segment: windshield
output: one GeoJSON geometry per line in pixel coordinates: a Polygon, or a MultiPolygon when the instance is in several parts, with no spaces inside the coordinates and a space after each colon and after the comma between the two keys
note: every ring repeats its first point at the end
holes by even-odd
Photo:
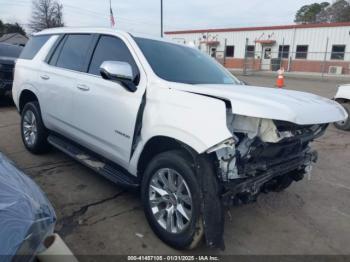
{"type": "Polygon", "coordinates": [[[225,70],[215,61],[207,55],[194,48],[179,45],[161,41],[137,37],[135,40],[151,66],[156,75],[165,80],[173,82],[189,84],[239,84],[237,80],[229,73],[225,70]]]}

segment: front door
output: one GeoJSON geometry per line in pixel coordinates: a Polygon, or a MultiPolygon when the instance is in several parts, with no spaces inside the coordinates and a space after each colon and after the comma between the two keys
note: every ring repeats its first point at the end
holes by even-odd
{"type": "Polygon", "coordinates": [[[264,70],[271,70],[271,55],[272,48],[269,46],[263,46],[263,51],[262,58],[261,69],[264,70]]]}
{"type": "Polygon", "coordinates": [[[75,138],[78,142],[91,150],[120,165],[127,169],[129,163],[134,132],[137,115],[146,86],[146,80],[143,71],[141,71],[127,45],[123,40],[115,36],[101,35],[98,41],[91,59],[87,74],[81,75],[76,79],[77,87],[75,90],[73,101],[74,123],[77,134],[75,138]],[[135,92],[131,92],[126,89],[118,82],[103,79],[100,75],[100,65],[105,61],[120,61],[129,63],[132,67],[134,76],[140,75],[140,81],[135,92]]]}

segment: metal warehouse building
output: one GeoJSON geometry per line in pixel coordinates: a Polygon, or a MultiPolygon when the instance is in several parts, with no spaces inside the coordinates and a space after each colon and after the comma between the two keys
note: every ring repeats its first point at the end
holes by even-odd
{"type": "Polygon", "coordinates": [[[350,22],[344,23],[304,24],[280,26],[258,27],[215,29],[178,31],[166,32],[166,36],[177,42],[185,44],[193,44],[202,51],[207,53],[216,58],[229,68],[248,70],[276,70],[283,66],[286,71],[303,72],[313,72],[325,74],[350,74],[350,22]]]}

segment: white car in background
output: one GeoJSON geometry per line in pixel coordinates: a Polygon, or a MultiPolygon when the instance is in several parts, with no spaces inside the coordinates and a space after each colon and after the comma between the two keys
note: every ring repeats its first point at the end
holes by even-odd
{"type": "Polygon", "coordinates": [[[347,119],[347,113],[337,102],[308,93],[279,89],[245,86],[216,61],[198,50],[161,39],[138,37],[114,29],[82,28],[59,28],[41,31],[28,42],[16,64],[13,91],[13,97],[21,117],[21,132],[24,145],[32,153],[42,153],[52,145],[114,182],[122,185],[141,188],[141,196],[147,220],[154,231],[165,243],[180,249],[195,247],[204,236],[208,246],[223,246],[224,205],[235,205],[253,202],[261,192],[281,191],[310,172],[312,164],[317,161],[317,152],[310,147],[311,142],[322,135],[330,123],[347,119]]]}
{"type": "MultiPolygon", "coordinates": [[[[345,84],[347,85],[342,85],[338,87],[338,90],[334,98],[334,99],[342,105],[349,115],[350,115],[350,84],[345,84]]],[[[350,130],[350,117],[348,117],[348,118],[342,121],[335,122],[334,124],[338,129],[345,130],[350,130]]]]}

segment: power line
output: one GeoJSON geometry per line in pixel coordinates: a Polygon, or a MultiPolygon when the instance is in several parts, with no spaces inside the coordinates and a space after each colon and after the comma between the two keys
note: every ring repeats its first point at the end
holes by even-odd
{"type": "MultiPolygon", "coordinates": [[[[91,15],[95,17],[104,18],[109,18],[109,14],[96,11],[95,11],[85,8],[82,7],[69,4],[63,4],[63,8],[67,8],[72,10],[67,12],[72,12],[72,13],[81,15],[81,12],[89,13],[91,15]]],[[[117,20],[127,24],[142,25],[151,25],[149,26],[159,25],[155,22],[153,22],[149,20],[148,21],[133,19],[126,18],[122,16],[117,16],[117,20]]],[[[1,4],[4,5],[12,5],[17,6],[19,5],[24,6],[31,5],[31,1],[19,0],[15,1],[17,2],[7,2],[1,4]]]]}

